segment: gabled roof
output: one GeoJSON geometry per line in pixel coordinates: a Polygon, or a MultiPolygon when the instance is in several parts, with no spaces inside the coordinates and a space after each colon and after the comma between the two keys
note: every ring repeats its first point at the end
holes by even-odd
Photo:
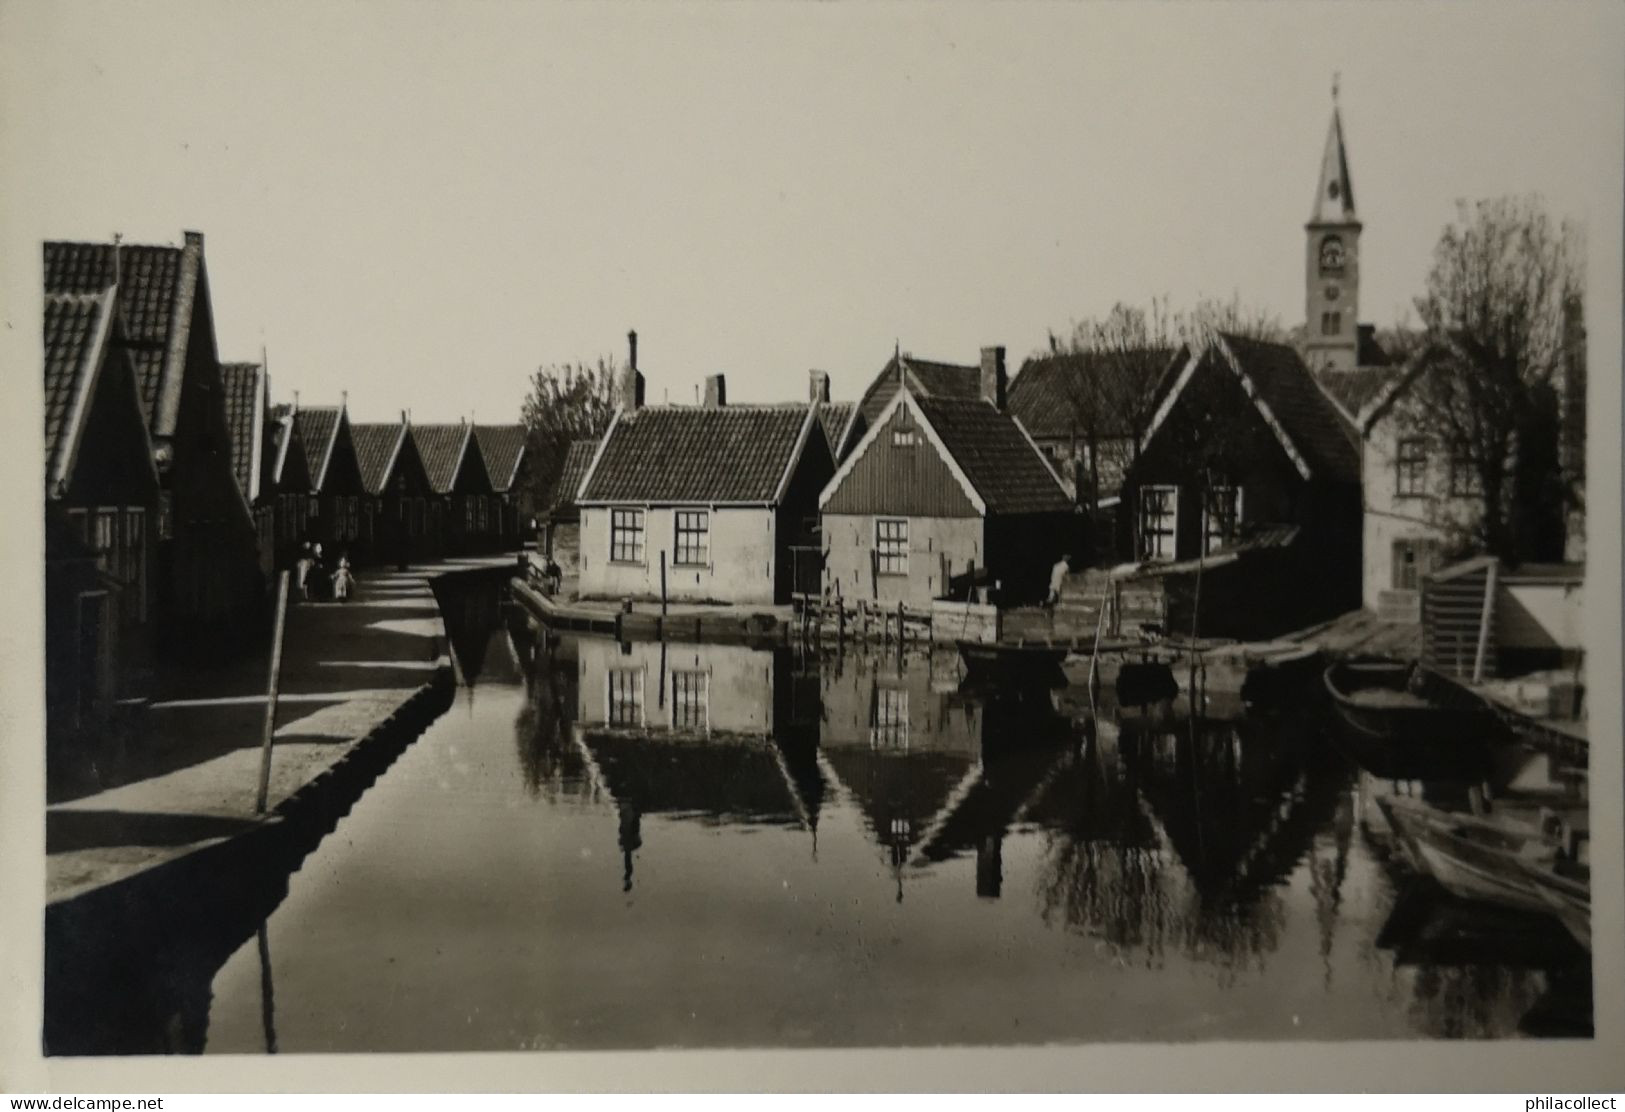
{"type": "Polygon", "coordinates": [[[294,479],[302,477],[308,482],[309,467],[304,457],[303,448],[295,429],[294,409],[291,405],[283,403],[272,406],[270,417],[271,454],[270,481],[279,491],[294,479]]]}
{"type": "Polygon", "coordinates": [[[521,424],[504,425],[476,425],[474,434],[478,448],[485,462],[494,492],[503,493],[512,490],[525,452],[528,430],[521,424]]]}
{"type": "Polygon", "coordinates": [[[1315,372],[1316,381],[1339,407],[1346,418],[1356,424],[1360,423],[1362,415],[1403,372],[1401,367],[1382,365],[1348,370],[1322,370],[1315,372]]]}
{"type": "MultiPolygon", "coordinates": [[[[111,348],[119,357],[126,373],[131,373],[115,340],[121,338],[119,314],[111,288],[94,294],[46,294],[43,309],[45,475],[48,494],[55,496],[68,487],[105,356],[111,348]]],[[[131,420],[140,421],[140,412],[131,413],[131,420]]],[[[148,466],[152,466],[150,447],[146,454],[148,466]]]]}
{"type": "Polygon", "coordinates": [[[453,424],[410,425],[410,434],[424,468],[430,486],[437,494],[451,493],[472,438],[472,426],[465,422],[453,424]]]}
{"type": "Polygon", "coordinates": [[[228,434],[231,439],[233,472],[241,492],[251,504],[258,496],[266,428],[264,404],[267,393],[262,365],[255,363],[224,363],[220,365],[228,434]]]}
{"type": "Polygon", "coordinates": [[[914,398],[919,410],[990,513],[1016,514],[1023,513],[1068,512],[1074,507],[1062,481],[1013,415],[1000,411],[985,399],[930,397],[914,398]]]}
{"type": "Polygon", "coordinates": [[[580,488],[580,504],[607,502],[777,504],[816,418],[817,406],[799,405],[728,405],[712,407],[655,406],[617,413],[580,488]]]}
{"type": "Polygon", "coordinates": [[[1192,355],[1187,348],[1169,369],[1170,383],[1145,435],[1146,445],[1153,439],[1199,367],[1215,363],[1231,371],[1303,478],[1355,483],[1360,481],[1360,453],[1356,446],[1357,432],[1322,390],[1295,350],[1287,345],[1255,340],[1228,333],[1215,333],[1192,355]]]}
{"type": "Polygon", "coordinates": [[[404,422],[383,423],[351,423],[350,430],[364,489],[371,495],[382,494],[406,437],[407,427],[404,422]]]}
{"type": "Polygon", "coordinates": [[[569,445],[555,492],[552,505],[553,510],[561,510],[574,506],[578,492],[599,445],[599,441],[595,439],[577,439],[569,445]]]}
{"type": "Polygon", "coordinates": [[[881,436],[895,411],[905,406],[911,410],[925,434],[939,452],[974,507],[981,513],[1011,514],[1069,512],[1075,507],[1066,487],[1017,419],[982,398],[917,397],[910,388],[898,392],[841,464],[818,498],[822,509],[868,449],[881,436]]]}
{"type": "Polygon", "coordinates": [[[298,407],[294,413],[294,427],[301,444],[312,482],[312,489],[318,492],[322,490],[337,439],[343,411],[340,407],[298,407]]]}
{"type": "Polygon", "coordinates": [[[196,301],[202,265],[202,236],[187,232],[185,247],[66,242],[47,242],[44,246],[44,278],[46,293],[95,293],[116,284],[123,328],[137,376],[139,394],[151,436],[166,437],[174,434],[191,324],[191,309],[196,301]]]}
{"type": "Polygon", "coordinates": [[[926,396],[979,397],[981,392],[980,367],[976,365],[957,365],[922,359],[905,353],[891,359],[871,383],[859,404],[859,411],[868,426],[872,426],[905,382],[916,397],[926,396]]]}
{"type": "MultiPolygon", "coordinates": [[[[1053,438],[1071,435],[1081,403],[1096,395],[1106,398],[1126,397],[1137,388],[1152,393],[1176,353],[1173,348],[1148,348],[1141,352],[1126,353],[1104,352],[1057,353],[1029,358],[1009,385],[1008,408],[1034,437],[1053,438]],[[1156,372],[1141,383],[1141,367],[1154,364],[1156,372]]],[[[1131,429],[1100,427],[1096,432],[1103,437],[1132,436],[1131,429]]],[[[1100,416],[1111,419],[1113,406],[1107,405],[1100,416]]]]}
{"type": "Polygon", "coordinates": [[[842,450],[857,424],[858,404],[851,402],[825,402],[820,404],[819,419],[833,458],[838,461],[842,456],[842,450]]]}

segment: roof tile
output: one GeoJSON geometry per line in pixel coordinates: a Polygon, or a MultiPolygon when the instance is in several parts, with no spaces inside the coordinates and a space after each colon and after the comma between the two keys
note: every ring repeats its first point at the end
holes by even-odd
{"type": "Polygon", "coordinates": [[[232,463],[234,475],[245,498],[251,498],[255,494],[253,468],[256,438],[263,437],[265,430],[262,422],[256,422],[258,395],[263,388],[262,367],[254,363],[228,363],[220,365],[228,432],[231,439],[232,463]]]}
{"type": "Polygon", "coordinates": [[[980,398],[915,397],[919,408],[954,460],[981,497],[989,513],[1004,514],[1070,512],[1074,505],[1052,470],[1012,416],[980,398]]]}
{"type": "Polygon", "coordinates": [[[49,295],[45,297],[43,319],[44,370],[44,424],[46,476],[55,474],[70,448],[71,436],[70,423],[75,400],[86,386],[87,365],[100,330],[102,317],[110,308],[110,298],[103,294],[49,295]]]}
{"type": "Polygon", "coordinates": [[[405,437],[407,426],[402,422],[386,423],[351,423],[350,430],[364,489],[373,496],[382,494],[405,437]]]}
{"type": "Polygon", "coordinates": [[[471,426],[464,422],[452,424],[411,425],[410,433],[430,484],[434,491],[441,494],[449,493],[454,486],[471,437],[471,426]]]}
{"type": "Polygon", "coordinates": [[[792,463],[810,407],[801,405],[694,407],[660,406],[624,413],[612,427],[598,463],[587,479],[582,502],[624,501],[688,503],[771,503],[792,463]]]}
{"type": "Polygon", "coordinates": [[[504,493],[510,490],[516,480],[527,442],[527,429],[521,424],[503,425],[476,425],[474,434],[480,452],[484,460],[495,492],[504,493]]]}
{"type": "Polygon", "coordinates": [[[301,443],[306,462],[310,469],[313,489],[319,492],[324,485],[326,468],[336,441],[342,412],[339,407],[299,407],[294,414],[295,431],[301,443]]]}

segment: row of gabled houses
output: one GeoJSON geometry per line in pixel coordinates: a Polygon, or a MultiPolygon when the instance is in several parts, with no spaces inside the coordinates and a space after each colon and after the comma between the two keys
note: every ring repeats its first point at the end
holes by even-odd
{"type": "Polygon", "coordinates": [[[49,241],[43,249],[43,378],[48,731],[54,739],[106,724],[121,702],[137,703],[151,688],[156,662],[168,654],[210,659],[247,643],[263,628],[273,573],[294,563],[305,544],[327,546],[329,559],[343,553],[359,566],[519,547],[518,495],[526,438],[521,425],[352,423],[345,406],[273,405],[265,362],[220,361],[202,234],[187,231],[181,246],[49,241]]]}

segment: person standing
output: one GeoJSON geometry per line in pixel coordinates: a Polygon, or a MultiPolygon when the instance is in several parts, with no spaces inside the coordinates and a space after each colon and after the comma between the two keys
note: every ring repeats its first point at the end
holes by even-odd
{"type": "Polygon", "coordinates": [[[348,602],[354,583],[354,579],[347,553],[341,552],[338,558],[337,564],[332,577],[332,588],[334,600],[341,602],[348,602]]]}
{"type": "Polygon", "coordinates": [[[1053,567],[1050,575],[1049,590],[1045,605],[1052,609],[1059,603],[1065,579],[1070,570],[1070,554],[1063,554],[1053,567]]]}
{"type": "Polygon", "coordinates": [[[310,595],[309,580],[314,561],[312,555],[311,543],[307,541],[302,546],[298,557],[295,563],[295,577],[300,599],[308,602],[310,595]]]}

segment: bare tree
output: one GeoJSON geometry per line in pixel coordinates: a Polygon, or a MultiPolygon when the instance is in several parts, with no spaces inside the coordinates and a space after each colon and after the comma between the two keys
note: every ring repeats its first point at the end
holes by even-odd
{"type": "Polygon", "coordinates": [[[522,420],[527,430],[527,494],[531,505],[539,509],[551,504],[571,441],[602,436],[614,412],[613,389],[617,367],[612,357],[600,355],[592,365],[583,362],[543,366],[533,373],[528,394],[522,407],[522,420]]]}
{"type": "Polygon", "coordinates": [[[1555,380],[1565,359],[1564,302],[1580,290],[1580,245],[1577,230],[1567,222],[1555,222],[1538,198],[1506,197],[1458,205],[1457,221],[1446,227],[1436,247],[1425,294],[1415,302],[1426,333],[1417,357],[1421,365],[1408,416],[1432,443],[1449,452],[1475,475],[1478,510],[1475,539],[1485,552],[1513,560],[1543,555],[1561,544],[1562,483],[1556,456],[1555,380]]]}

